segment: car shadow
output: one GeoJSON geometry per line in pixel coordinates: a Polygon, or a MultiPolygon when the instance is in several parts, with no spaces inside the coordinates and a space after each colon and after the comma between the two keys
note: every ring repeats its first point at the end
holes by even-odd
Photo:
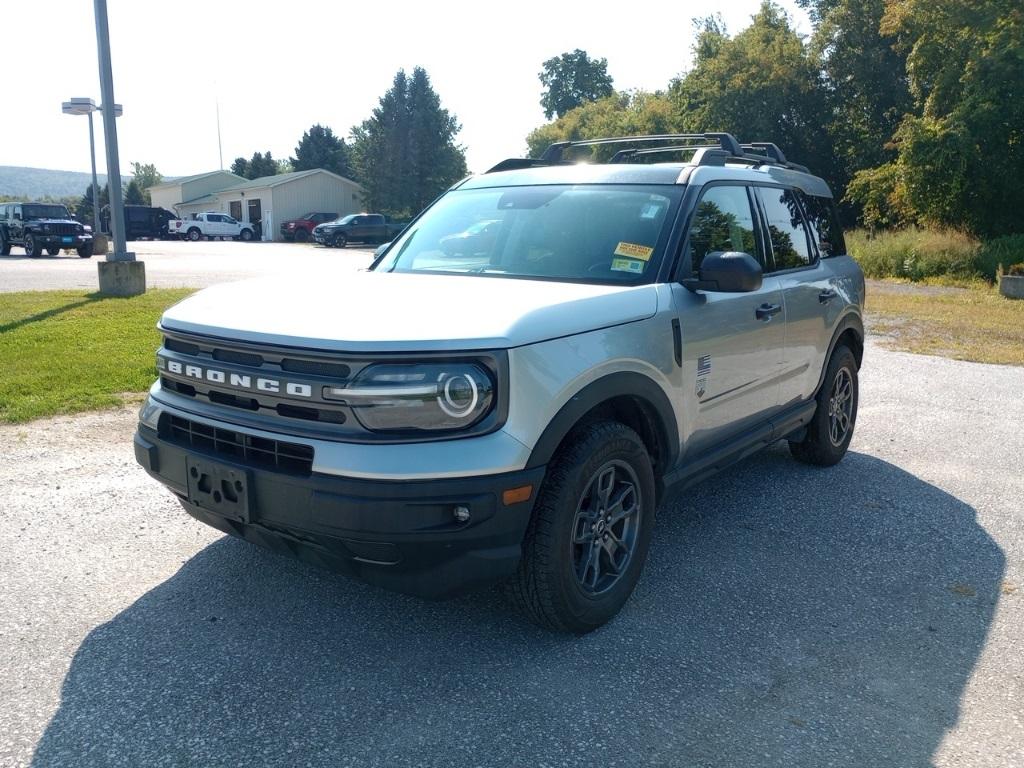
{"type": "Polygon", "coordinates": [[[616,621],[583,638],[554,635],[527,624],[492,590],[441,604],[388,593],[267,553],[232,539],[220,539],[186,562],[176,574],[88,636],[77,651],[63,685],[61,703],[36,750],[32,765],[322,765],[925,766],[958,717],[961,694],[984,645],[1000,590],[1005,557],[965,503],[885,461],[855,452],[828,471],[799,465],[778,447],[692,489],[661,511],[649,561],[633,598],[616,621]]]}

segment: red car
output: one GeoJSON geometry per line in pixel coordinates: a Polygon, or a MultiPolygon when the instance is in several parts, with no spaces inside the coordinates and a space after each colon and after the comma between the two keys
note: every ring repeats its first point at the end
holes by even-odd
{"type": "Polygon", "coordinates": [[[280,226],[280,232],[286,241],[306,242],[311,239],[313,229],[318,225],[338,218],[338,213],[310,212],[299,218],[283,222],[280,226]]]}

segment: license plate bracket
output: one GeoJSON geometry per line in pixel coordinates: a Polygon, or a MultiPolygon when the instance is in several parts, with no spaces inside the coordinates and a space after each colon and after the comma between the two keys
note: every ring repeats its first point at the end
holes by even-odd
{"type": "Polygon", "coordinates": [[[248,471],[232,467],[192,456],[186,456],[188,498],[190,503],[216,515],[244,523],[250,523],[251,498],[250,493],[251,482],[248,471]]]}
{"type": "Polygon", "coordinates": [[[63,236],[62,239],[62,243],[64,243],[69,244],[73,242],[73,238],[70,236],[63,236]]]}

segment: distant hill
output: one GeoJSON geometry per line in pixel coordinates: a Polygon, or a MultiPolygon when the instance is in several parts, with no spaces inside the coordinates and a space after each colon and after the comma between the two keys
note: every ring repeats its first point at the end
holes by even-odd
{"type": "MultiPolygon", "coordinates": [[[[91,182],[91,174],[87,172],[79,172],[11,166],[0,166],[0,195],[4,195],[28,199],[37,199],[49,196],[53,197],[80,196],[84,194],[91,182]]],[[[106,176],[98,173],[98,179],[101,186],[106,183],[106,176]]],[[[131,178],[123,176],[124,184],[131,178]]]]}

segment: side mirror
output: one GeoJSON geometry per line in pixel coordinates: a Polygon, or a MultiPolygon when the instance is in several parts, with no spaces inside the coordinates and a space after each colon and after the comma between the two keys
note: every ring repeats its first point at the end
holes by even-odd
{"type": "Polygon", "coordinates": [[[699,278],[682,280],[681,285],[694,292],[699,290],[735,293],[756,291],[761,288],[763,280],[763,271],[761,266],[751,255],[741,252],[710,252],[705,257],[700,267],[699,278]]]}

